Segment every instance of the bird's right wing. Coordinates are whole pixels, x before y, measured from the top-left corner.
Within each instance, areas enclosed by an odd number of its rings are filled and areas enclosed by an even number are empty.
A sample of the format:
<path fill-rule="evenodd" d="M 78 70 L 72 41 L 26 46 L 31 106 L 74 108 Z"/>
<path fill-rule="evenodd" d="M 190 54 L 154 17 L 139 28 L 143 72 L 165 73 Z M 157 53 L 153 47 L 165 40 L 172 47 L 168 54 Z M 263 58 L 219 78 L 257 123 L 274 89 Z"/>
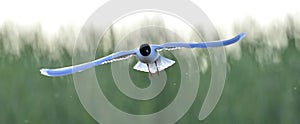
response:
<path fill-rule="evenodd" d="M 63 76 L 82 71 L 93 67 L 96 66 L 107 63 L 115 61 L 122 60 L 128 58 L 136 53 L 136 49 L 132 49 L 134 50 L 126 51 L 122 51 L 115 53 L 112 54 L 96 60 L 89 62 L 73 66 L 66 67 L 54 69 L 42 69 L 40 70 L 41 74 L 45 75 L 46 76 L 54 76 L 52 77 L 59 76 Z"/>
<path fill-rule="evenodd" d="M 163 49 L 170 50 L 184 48 L 204 48 L 217 47 L 229 45 L 234 43 L 240 40 L 244 37 L 245 37 L 245 33 L 243 32 L 232 38 L 227 40 L 223 40 L 207 42 L 171 42 L 159 45 L 155 45 L 156 49 L 157 50 L 161 50 Z"/>

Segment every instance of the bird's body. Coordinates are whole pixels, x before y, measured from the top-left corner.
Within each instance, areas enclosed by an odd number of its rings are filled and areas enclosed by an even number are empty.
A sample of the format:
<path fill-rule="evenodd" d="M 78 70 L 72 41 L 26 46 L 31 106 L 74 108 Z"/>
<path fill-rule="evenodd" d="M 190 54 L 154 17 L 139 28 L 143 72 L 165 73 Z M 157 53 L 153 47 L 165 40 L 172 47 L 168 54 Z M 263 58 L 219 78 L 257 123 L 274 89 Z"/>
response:
<path fill-rule="evenodd" d="M 158 51 L 164 49 L 190 48 L 201 48 L 216 47 L 225 46 L 236 42 L 242 39 L 245 35 L 245 33 L 242 33 L 231 39 L 227 40 L 216 41 L 210 42 L 173 42 L 167 43 L 160 45 L 143 44 L 138 48 L 132 50 L 126 51 L 121 51 L 90 62 L 85 63 L 78 65 L 67 67 L 60 68 L 56 69 L 41 69 L 41 74 L 48 76 L 62 76 L 82 71 L 92 67 L 106 63 L 111 62 L 122 59 L 127 58 L 130 56 L 134 55 L 138 58 L 138 62 L 133 68 L 137 70 L 145 72 L 149 72 L 152 77 L 152 73 L 154 73 L 158 72 L 159 76 L 159 72 L 167 68 L 175 63 L 175 61 L 171 60 L 160 55 Z"/>
<path fill-rule="evenodd" d="M 158 52 L 156 52 L 156 49 L 152 46 L 151 46 L 148 44 L 142 44 L 138 50 L 136 50 L 136 55 L 139 60 L 140 61 L 144 63 L 154 63 L 159 57 L 160 56 Z"/>

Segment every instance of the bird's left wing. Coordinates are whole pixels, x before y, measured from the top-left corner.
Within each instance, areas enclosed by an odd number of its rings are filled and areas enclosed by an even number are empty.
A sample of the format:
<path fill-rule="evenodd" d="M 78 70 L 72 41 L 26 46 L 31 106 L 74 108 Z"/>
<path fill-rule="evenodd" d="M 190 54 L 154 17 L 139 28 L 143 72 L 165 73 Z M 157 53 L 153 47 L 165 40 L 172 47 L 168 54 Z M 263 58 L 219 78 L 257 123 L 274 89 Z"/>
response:
<path fill-rule="evenodd" d="M 48 76 L 53 76 L 51 77 L 59 76 L 63 76 L 82 71 L 93 67 L 96 66 L 107 63 L 120 60 L 126 59 L 135 54 L 136 53 L 136 49 L 132 49 L 134 50 L 126 51 L 122 51 L 115 53 L 112 54 L 96 60 L 89 62 L 73 66 L 66 67 L 54 69 L 42 69 L 40 70 L 41 74 Z"/>
<path fill-rule="evenodd" d="M 160 50 L 165 49 L 170 50 L 184 48 L 202 48 L 217 47 L 229 45 L 234 43 L 240 40 L 244 37 L 245 37 L 245 33 L 243 32 L 232 38 L 227 40 L 214 41 L 208 42 L 171 42 L 160 45 L 155 45 L 156 50 Z"/>

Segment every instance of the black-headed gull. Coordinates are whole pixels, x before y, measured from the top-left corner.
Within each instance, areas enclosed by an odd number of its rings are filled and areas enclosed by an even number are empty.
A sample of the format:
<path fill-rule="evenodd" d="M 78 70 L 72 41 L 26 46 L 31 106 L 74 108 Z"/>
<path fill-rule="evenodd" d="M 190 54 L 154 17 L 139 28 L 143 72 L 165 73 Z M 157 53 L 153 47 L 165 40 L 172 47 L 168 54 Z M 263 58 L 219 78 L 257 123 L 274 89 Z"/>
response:
<path fill-rule="evenodd" d="M 158 51 L 161 50 L 166 49 L 191 48 L 200 48 L 217 47 L 229 45 L 234 43 L 242 39 L 245 35 L 245 33 L 240 33 L 240 34 L 231 39 L 207 42 L 173 42 L 165 43 L 160 45 L 144 44 L 140 45 L 140 47 L 132 50 L 126 51 L 122 51 L 114 53 L 96 60 L 89 62 L 73 66 L 66 67 L 54 69 L 42 69 L 40 70 L 41 74 L 48 76 L 63 76 L 78 72 L 103 64 L 119 60 L 122 60 L 128 58 L 133 55 L 136 55 L 139 61 L 138 62 L 133 68 L 137 70 L 145 72 L 149 72 L 152 77 L 152 73 L 154 73 L 158 72 L 159 76 L 159 72 L 169 67 L 175 63 L 175 61 L 171 60 L 160 55 Z"/>

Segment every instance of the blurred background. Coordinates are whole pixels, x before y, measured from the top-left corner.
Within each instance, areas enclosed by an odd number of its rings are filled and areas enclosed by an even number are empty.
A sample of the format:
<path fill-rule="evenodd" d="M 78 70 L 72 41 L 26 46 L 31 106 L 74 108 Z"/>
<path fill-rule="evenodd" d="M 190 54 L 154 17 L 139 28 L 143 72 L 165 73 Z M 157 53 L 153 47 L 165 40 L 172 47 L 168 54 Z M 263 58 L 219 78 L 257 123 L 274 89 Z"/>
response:
<path fill-rule="evenodd" d="M 215 26 L 221 39 L 227 39 L 241 32 L 246 32 L 247 36 L 239 43 L 225 47 L 227 55 L 227 73 L 225 87 L 221 98 L 213 112 L 203 121 L 198 120 L 199 111 L 207 92 L 211 75 L 209 54 L 207 50 L 195 50 L 201 63 L 201 77 L 198 95 L 194 103 L 187 113 L 177 122 L 178 124 L 205 123 L 243 123 L 300 124 L 300 11 L 296 0 L 274 1 L 243 1 L 231 0 L 227 1 L 213 0 L 209 1 L 193 0 L 207 15 Z M 40 74 L 39 69 L 46 67 L 52 68 L 72 65 L 73 48 L 76 38 L 84 21 L 88 19 L 89 15 L 107 1 L 88 0 L 84 1 L 73 1 L 63 0 L 45 1 L 31 0 L 27 1 L 13 0 L 11 1 L 0 1 L 0 123 L 21 124 L 19 123 L 47 124 L 86 123 L 90 124 L 97 123 L 82 106 L 77 96 L 73 82 L 72 76 L 50 78 Z M 110 71 L 110 63 L 96 68 L 98 79 L 105 80 L 103 84 L 99 84 L 110 101 L 119 108 L 130 113 L 141 114 L 147 114 L 159 111 L 172 102 L 180 85 L 176 85 L 177 77 L 167 83 L 164 92 L 155 99 L 144 101 L 134 100 L 124 96 L 116 87 L 110 73 L 104 73 Z M 144 13 L 134 21 L 126 20 L 115 25 L 110 29 L 105 38 L 107 44 L 101 44 L 98 48 L 96 58 L 111 54 L 119 41 L 130 27 L 139 25 L 143 23 L 152 23 L 174 28 L 174 32 L 181 33 L 192 40 L 195 39 L 185 26 L 178 23 L 170 24 L 171 19 L 160 16 Z M 138 73 L 130 69 L 131 78 L 136 74 L 135 80 L 142 82 L 148 77 L 147 73 Z M 168 75 L 177 75 L 178 67 L 167 69 Z M 149 86 L 148 79 L 145 83 L 135 84 L 140 88 Z M 153 39 L 158 39 L 157 32 L 147 36 Z M 163 38 L 169 34 L 159 32 L 159 38 Z M 131 59 L 131 67 L 136 63 L 136 57 Z M 93 37 L 93 31 L 91 28 L 91 41 L 98 39 Z M 167 57 L 172 58 L 172 54 L 164 53 Z M 146 34 L 136 34 L 142 37 Z"/>

